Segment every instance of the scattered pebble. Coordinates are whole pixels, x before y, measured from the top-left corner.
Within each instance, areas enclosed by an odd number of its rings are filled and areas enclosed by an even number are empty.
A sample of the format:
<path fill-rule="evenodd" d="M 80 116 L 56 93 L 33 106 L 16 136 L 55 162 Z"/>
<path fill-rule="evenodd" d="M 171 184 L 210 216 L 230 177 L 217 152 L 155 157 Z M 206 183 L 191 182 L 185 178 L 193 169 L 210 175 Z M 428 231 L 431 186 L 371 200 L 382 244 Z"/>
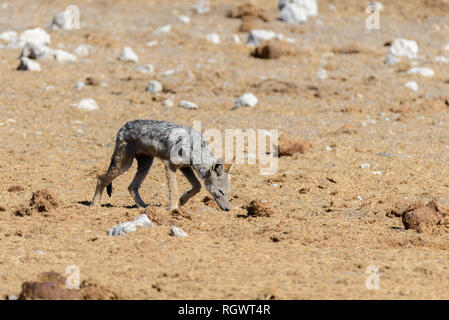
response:
<path fill-rule="evenodd" d="M 406 83 L 405 86 L 413 91 L 417 92 L 419 89 L 418 84 L 414 81 L 410 81 Z"/>
<path fill-rule="evenodd" d="M 185 24 L 189 24 L 190 22 L 190 18 L 189 16 L 181 15 L 183 16 L 179 16 L 178 19 L 181 23 Z"/>
<path fill-rule="evenodd" d="M 271 31 L 258 29 L 259 30 L 254 30 L 250 31 L 247 42 L 248 45 L 257 46 L 261 43 L 259 42 L 270 40 L 275 38 L 277 34 L 275 32 Z"/>
<path fill-rule="evenodd" d="M 51 29 L 54 30 L 62 29 L 64 30 L 68 30 L 72 29 L 72 22 L 70 19 L 66 19 L 66 17 L 65 12 L 58 12 L 54 17 L 51 23 Z"/>
<path fill-rule="evenodd" d="M 110 236 L 115 236 L 124 235 L 133 232 L 137 231 L 137 227 L 147 227 L 149 226 L 154 227 L 153 223 L 151 221 L 146 214 L 143 214 L 139 216 L 133 221 L 121 223 L 116 226 L 111 228 L 108 232 L 109 237 Z"/>
<path fill-rule="evenodd" d="M 198 14 L 202 14 L 206 13 L 210 11 L 210 7 L 208 1 L 202 1 L 190 6 L 189 9 Z"/>
<path fill-rule="evenodd" d="M 209 33 L 211 34 L 207 34 L 205 38 L 207 39 L 205 40 L 213 44 L 219 44 L 220 42 L 220 38 L 218 34 L 216 33 Z"/>
<path fill-rule="evenodd" d="M 198 106 L 194 103 L 189 101 L 183 100 L 182 99 L 179 103 L 179 107 L 181 107 L 187 109 L 198 109 Z"/>
<path fill-rule="evenodd" d="M 232 40 L 236 43 L 240 43 L 241 41 L 239 35 L 235 34 L 232 35 Z"/>
<path fill-rule="evenodd" d="M 8 295 L 8 300 L 17 300 L 18 298 L 16 295 L 12 294 L 10 295 Z"/>
<path fill-rule="evenodd" d="M 75 48 L 73 52 L 73 54 L 74 54 L 81 57 L 85 57 L 89 55 L 89 46 L 85 44 L 81 44 Z"/>
<path fill-rule="evenodd" d="M 130 47 L 127 46 L 123 48 L 120 54 L 120 60 L 126 62 L 132 62 L 137 63 L 138 61 L 138 57 Z"/>
<path fill-rule="evenodd" d="M 18 42 L 13 44 L 12 43 L 12 47 L 22 47 L 28 42 L 33 43 L 39 45 L 48 45 L 51 43 L 51 39 L 49 34 L 44 30 L 40 28 L 36 28 L 32 29 L 28 29 L 21 33 L 16 42 Z"/>
<path fill-rule="evenodd" d="M 7 42 L 13 42 L 17 41 L 18 37 L 18 33 L 15 31 L 8 30 L 10 31 L 5 31 L 0 34 L 0 40 Z"/>
<path fill-rule="evenodd" d="M 371 167 L 369 163 L 364 163 L 359 166 L 361 169 L 367 169 Z"/>
<path fill-rule="evenodd" d="M 148 42 L 147 41 L 146 46 L 150 47 L 155 46 L 159 43 L 158 42 L 157 40 L 153 40 Z"/>
<path fill-rule="evenodd" d="M 449 51 L 449 43 L 442 49 L 448 51 Z"/>
<path fill-rule="evenodd" d="M 53 58 L 52 51 L 52 49 L 46 46 L 41 44 L 37 44 L 28 42 L 24 46 L 20 54 L 19 58 L 26 57 L 24 58 L 37 59 L 49 59 Z"/>
<path fill-rule="evenodd" d="M 285 7 L 289 5 L 293 5 L 297 7 L 303 11 L 306 16 L 317 16 L 318 14 L 318 5 L 317 0 L 279 0 L 278 7 L 278 8 L 281 12 Z"/>
<path fill-rule="evenodd" d="M 393 65 L 399 63 L 401 61 L 400 58 L 397 57 L 390 53 L 389 52 L 385 60 L 385 64 L 388 65 Z"/>
<path fill-rule="evenodd" d="M 167 99 L 163 101 L 162 104 L 168 107 L 172 107 L 174 104 L 173 100 L 171 99 Z"/>
<path fill-rule="evenodd" d="M 410 74 L 417 74 L 426 77 L 430 77 L 434 76 L 435 73 L 432 69 L 424 67 L 415 67 L 410 69 L 409 69 L 407 73 Z"/>
<path fill-rule="evenodd" d="M 36 250 L 35 253 L 38 255 L 45 255 L 46 253 L 44 251 L 40 250 Z"/>
<path fill-rule="evenodd" d="M 153 30 L 153 34 L 157 35 L 161 35 L 169 33 L 171 30 L 171 25 L 164 25 L 166 26 L 162 26 L 158 28 L 154 31 Z"/>
<path fill-rule="evenodd" d="M 89 98 L 87 99 L 83 99 L 79 101 L 76 105 L 77 108 L 83 110 L 89 111 L 98 110 L 99 108 L 99 107 L 97 103 L 94 99 Z"/>
<path fill-rule="evenodd" d="M 179 228 L 175 226 L 171 226 L 170 229 L 170 235 L 176 237 L 187 237 L 188 235 L 185 231 L 180 228 Z"/>
<path fill-rule="evenodd" d="M 406 57 L 409 59 L 416 59 L 418 54 L 418 50 L 419 50 L 417 42 L 413 40 L 410 40 L 398 38 L 396 39 L 395 39 L 390 48 L 390 52 L 393 56 L 398 57 Z"/>
<path fill-rule="evenodd" d="M 306 11 L 302 8 L 291 2 L 286 2 L 285 4 L 280 11 L 281 11 L 281 17 L 282 21 L 289 23 L 303 23 L 307 22 L 307 16 Z"/>
<path fill-rule="evenodd" d="M 142 66 L 138 66 L 134 68 L 135 71 L 140 72 L 146 74 L 150 74 L 150 75 L 154 74 L 154 66 L 151 64 L 146 64 Z"/>
<path fill-rule="evenodd" d="M 77 57 L 74 55 L 70 53 L 63 50 L 57 49 L 51 51 L 51 54 L 56 61 L 64 63 L 67 62 L 73 62 L 77 61 Z"/>
<path fill-rule="evenodd" d="M 238 98 L 235 103 L 235 108 L 246 107 L 251 107 L 251 108 L 255 107 L 258 102 L 258 100 L 256 96 L 254 94 L 250 93 L 245 93 L 245 94 Z"/>
<path fill-rule="evenodd" d="M 445 64 L 449 63 L 449 57 L 443 56 L 436 56 L 435 58 L 435 62 L 440 63 L 445 63 Z"/>
<path fill-rule="evenodd" d="M 168 70 L 161 73 L 160 76 L 168 76 L 172 75 L 177 71 L 175 70 L 171 69 L 173 70 Z"/>
<path fill-rule="evenodd" d="M 150 81 L 146 89 L 147 92 L 153 93 L 157 93 L 162 91 L 163 89 L 163 87 L 161 83 L 155 80 L 151 80 L 153 81 Z"/>
<path fill-rule="evenodd" d="M 33 71 L 37 72 L 41 71 L 41 67 L 39 63 L 38 62 L 25 57 L 24 57 L 20 59 L 20 63 L 18 67 L 17 66 L 17 70 L 26 71 Z"/>
<path fill-rule="evenodd" d="M 322 68 L 320 68 L 317 74 L 317 78 L 321 80 L 327 79 L 328 77 L 326 69 Z"/>
<path fill-rule="evenodd" d="M 84 82 L 80 81 L 78 81 L 75 86 L 75 89 L 79 91 L 85 86 Z"/>

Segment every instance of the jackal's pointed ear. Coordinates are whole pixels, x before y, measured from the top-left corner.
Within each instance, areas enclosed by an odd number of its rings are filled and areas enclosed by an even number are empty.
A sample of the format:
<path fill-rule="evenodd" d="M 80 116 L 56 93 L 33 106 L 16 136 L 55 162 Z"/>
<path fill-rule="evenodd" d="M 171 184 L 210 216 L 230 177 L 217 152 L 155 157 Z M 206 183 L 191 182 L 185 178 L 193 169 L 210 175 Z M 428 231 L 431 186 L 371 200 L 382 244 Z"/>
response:
<path fill-rule="evenodd" d="M 225 164 L 224 169 L 225 172 L 227 173 L 231 173 L 231 172 L 235 165 L 235 161 L 236 157 L 234 156 L 231 164 Z"/>
<path fill-rule="evenodd" d="M 224 171 L 223 162 L 221 158 L 217 160 L 216 160 L 215 164 L 212 166 L 211 170 L 215 172 L 217 175 L 221 175 Z"/>

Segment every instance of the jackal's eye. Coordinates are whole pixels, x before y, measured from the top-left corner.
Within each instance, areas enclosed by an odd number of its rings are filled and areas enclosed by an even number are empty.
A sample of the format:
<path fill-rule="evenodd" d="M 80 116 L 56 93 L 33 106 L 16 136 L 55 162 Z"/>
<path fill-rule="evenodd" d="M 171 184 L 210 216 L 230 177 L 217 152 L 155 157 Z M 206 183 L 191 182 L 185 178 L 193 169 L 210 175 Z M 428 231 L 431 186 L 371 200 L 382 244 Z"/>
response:
<path fill-rule="evenodd" d="M 224 194 L 222 190 L 218 190 L 219 195 L 224 196 Z"/>

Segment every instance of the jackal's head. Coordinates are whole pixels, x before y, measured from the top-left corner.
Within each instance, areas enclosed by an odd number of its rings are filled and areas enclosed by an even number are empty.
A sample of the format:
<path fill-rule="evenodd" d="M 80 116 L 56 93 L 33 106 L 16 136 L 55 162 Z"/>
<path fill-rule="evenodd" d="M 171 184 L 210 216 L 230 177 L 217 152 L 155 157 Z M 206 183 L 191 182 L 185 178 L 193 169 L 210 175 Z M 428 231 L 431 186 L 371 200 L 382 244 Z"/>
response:
<path fill-rule="evenodd" d="M 231 171 L 233 167 L 234 163 L 231 165 L 223 165 L 221 158 L 215 162 L 215 163 L 210 169 L 205 179 L 205 186 L 214 199 L 221 209 L 225 211 L 229 211 L 230 209 L 229 199 L 231 191 L 230 185 Z"/>

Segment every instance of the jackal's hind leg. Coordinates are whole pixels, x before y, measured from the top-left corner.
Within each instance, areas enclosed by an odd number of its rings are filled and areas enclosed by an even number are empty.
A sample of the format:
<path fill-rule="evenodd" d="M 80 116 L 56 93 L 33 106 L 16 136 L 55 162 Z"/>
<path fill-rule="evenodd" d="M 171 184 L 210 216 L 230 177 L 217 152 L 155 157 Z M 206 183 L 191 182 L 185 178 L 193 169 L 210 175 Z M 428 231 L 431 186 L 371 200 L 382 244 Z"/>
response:
<path fill-rule="evenodd" d="M 190 167 L 184 167 L 180 169 L 181 171 L 190 183 L 192 186 L 192 188 L 183 194 L 179 200 L 179 202 L 180 206 L 184 205 L 187 201 L 201 191 L 201 184 L 195 175 L 194 170 Z"/>
<path fill-rule="evenodd" d="M 169 194 L 169 211 L 173 210 L 178 208 L 178 205 L 175 199 L 177 199 L 178 192 L 177 188 L 176 171 L 177 169 L 167 161 L 164 161 L 164 163 L 166 171 L 166 175 L 168 184 Z"/>
<path fill-rule="evenodd" d="M 125 172 L 131 167 L 134 155 L 129 152 L 126 143 L 123 143 L 117 147 L 113 154 L 109 168 L 106 174 L 103 175 L 98 178 L 95 193 L 92 201 L 90 205 L 94 206 L 101 201 L 101 197 L 106 186 L 107 186 L 116 178 Z"/>
<path fill-rule="evenodd" d="M 148 174 L 153 162 L 154 158 L 150 156 L 142 155 L 137 155 L 136 157 L 138 165 L 136 174 L 133 180 L 128 189 L 132 196 L 136 204 L 140 208 L 145 208 L 146 206 L 145 202 L 142 199 L 138 191 L 142 183 Z"/>

